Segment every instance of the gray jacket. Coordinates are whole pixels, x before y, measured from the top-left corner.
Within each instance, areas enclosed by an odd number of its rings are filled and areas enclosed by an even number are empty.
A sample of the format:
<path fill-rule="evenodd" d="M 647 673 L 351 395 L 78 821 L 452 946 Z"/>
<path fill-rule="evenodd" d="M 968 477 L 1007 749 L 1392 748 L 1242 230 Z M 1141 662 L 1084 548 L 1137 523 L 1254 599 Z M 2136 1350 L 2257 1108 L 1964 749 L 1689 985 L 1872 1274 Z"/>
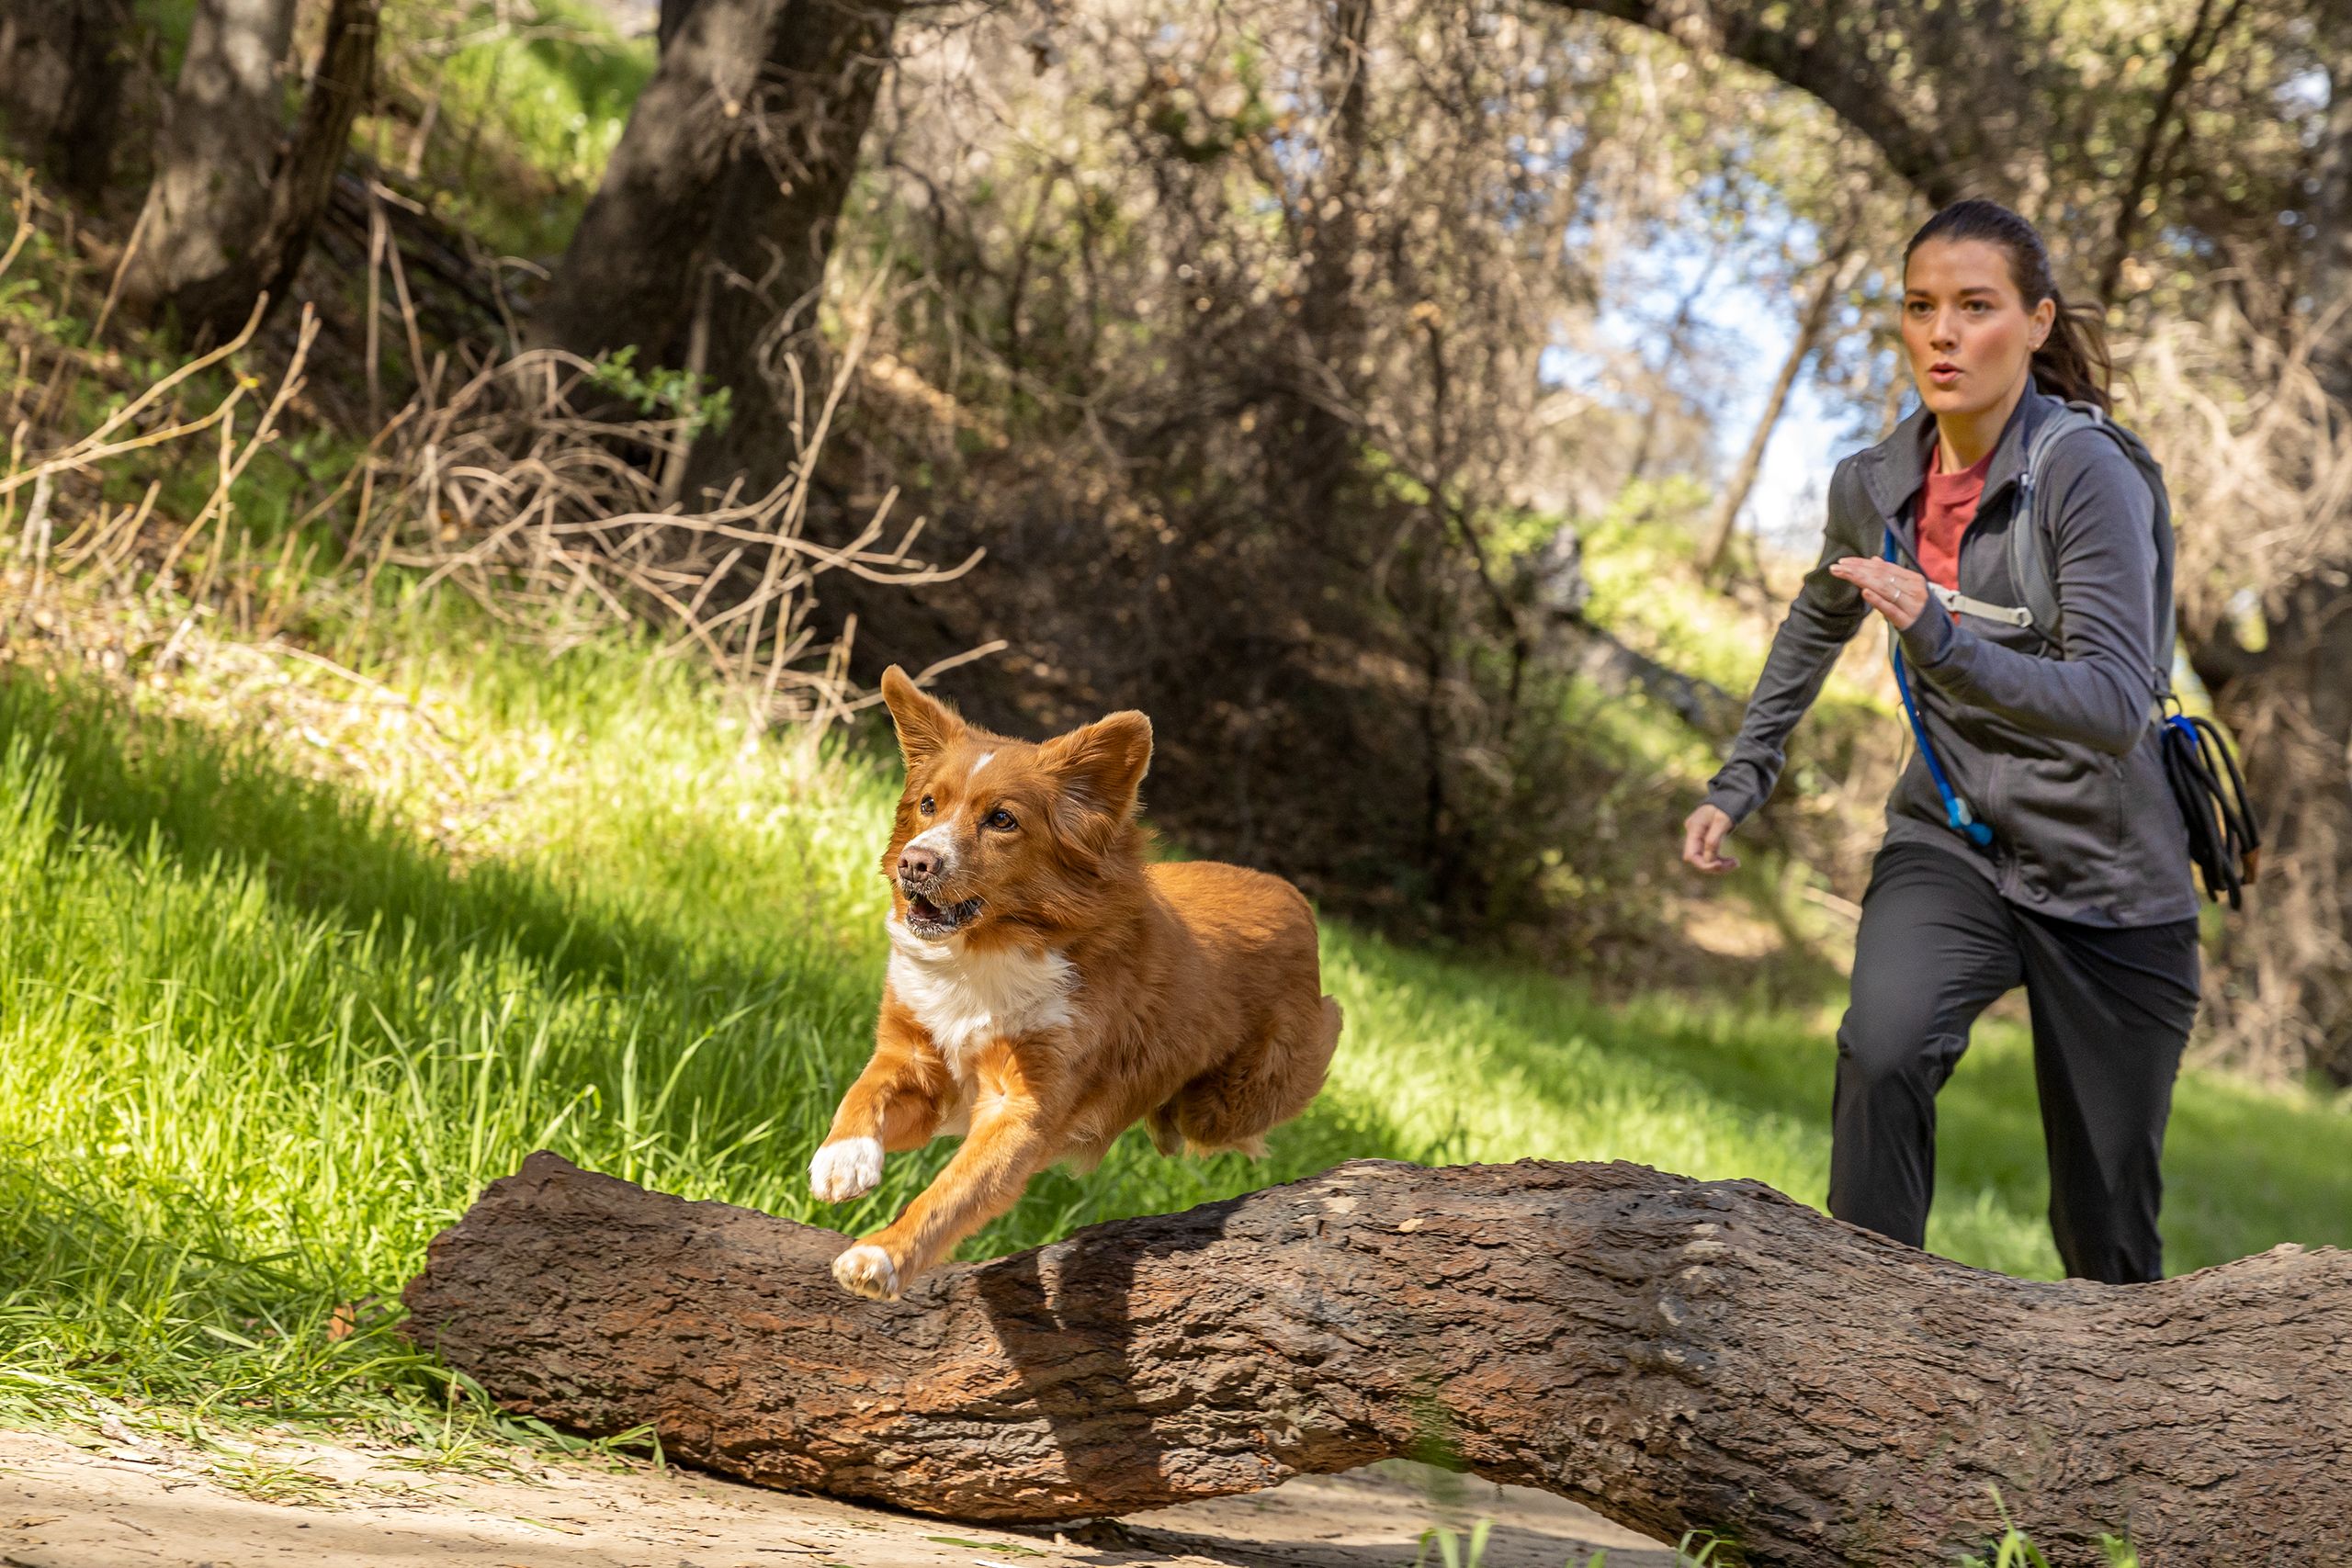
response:
<path fill-rule="evenodd" d="M 2138 468 L 2108 434 L 2086 430 L 2061 437 L 2047 457 L 2041 502 L 2061 610 L 2063 649 L 2049 648 L 2036 631 L 1930 606 L 1901 637 L 1921 719 L 1952 786 L 1994 829 L 1993 847 L 1978 852 L 1950 827 L 1930 774 L 1916 750 L 1888 800 L 1886 842 L 1929 843 L 1976 863 L 2004 897 L 2040 913 L 2102 927 L 2145 927 L 2197 915 L 2184 824 L 2165 778 L 2154 724 L 2159 614 L 2154 502 Z M 1879 556 L 1891 528 L 1903 563 L 1916 570 L 1916 506 L 1936 439 L 1933 415 L 1919 409 L 1879 445 L 1839 462 L 1831 479 L 1823 549 L 1776 636 L 1729 760 L 1711 782 L 1706 800 L 1740 821 L 1768 799 L 1784 765 L 1786 738 L 1815 698 L 1840 650 L 1871 615 L 1857 590 L 1827 570 L 1838 558 Z M 2006 530 L 2030 524 L 2015 513 L 2030 432 L 2064 404 L 2030 385 L 1996 443 L 1976 515 L 1962 537 L 1959 592 L 1997 606 L 2024 603 L 2010 580 Z"/>

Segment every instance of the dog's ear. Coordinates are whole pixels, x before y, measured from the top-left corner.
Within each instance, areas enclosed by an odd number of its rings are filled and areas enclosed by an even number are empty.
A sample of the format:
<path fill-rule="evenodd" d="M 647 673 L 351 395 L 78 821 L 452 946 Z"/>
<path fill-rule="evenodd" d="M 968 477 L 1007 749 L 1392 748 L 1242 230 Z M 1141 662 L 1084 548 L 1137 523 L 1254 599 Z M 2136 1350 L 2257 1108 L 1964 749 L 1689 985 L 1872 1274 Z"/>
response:
<path fill-rule="evenodd" d="M 948 706 L 919 690 L 900 667 L 894 664 L 884 672 L 880 691 L 893 719 L 905 763 L 910 771 L 962 736 L 967 729 L 966 722 Z"/>
<path fill-rule="evenodd" d="M 1139 711 L 1128 710 L 1114 714 L 1046 743 L 1040 750 L 1040 761 L 1091 807 L 1123 820 L 1135 811 L 1138 788 L 1148 770 L 1153 750 L 1150 719 Z"/>

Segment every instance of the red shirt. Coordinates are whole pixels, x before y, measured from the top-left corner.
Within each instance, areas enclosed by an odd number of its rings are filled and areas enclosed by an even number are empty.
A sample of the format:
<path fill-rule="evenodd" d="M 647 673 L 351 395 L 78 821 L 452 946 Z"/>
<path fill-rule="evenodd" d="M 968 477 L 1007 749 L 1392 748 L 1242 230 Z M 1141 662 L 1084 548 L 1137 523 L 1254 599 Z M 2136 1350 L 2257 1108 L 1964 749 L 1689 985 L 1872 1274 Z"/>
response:
<path fill-rule="evenodd" d="M 1942 443 L 1938 439 L 1926 481 L 1917 526 L 1917 554 L 1922 569 L 1930 581 L 1956 591 L 1958 560 L 1962 534 L 1974 517 L 1993 454 L 1990 450 L 1971 468 L 1954 474 L 1940 471 Z"/>

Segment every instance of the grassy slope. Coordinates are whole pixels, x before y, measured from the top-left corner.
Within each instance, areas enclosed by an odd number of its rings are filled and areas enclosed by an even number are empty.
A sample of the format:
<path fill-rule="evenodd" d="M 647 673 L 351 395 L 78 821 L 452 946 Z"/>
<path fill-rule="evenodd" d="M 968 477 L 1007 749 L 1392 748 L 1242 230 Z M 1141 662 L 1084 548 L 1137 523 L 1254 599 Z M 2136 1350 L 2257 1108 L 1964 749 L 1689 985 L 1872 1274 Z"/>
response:
<path fill-rule="evenodd" d="M 359 1334 L 333 1332 L 336 1305 L 394 1294 L 432 1232 L 535 1145 L 655 1185 L 816 1219 L 800 1176 L 837 1093 L 862 1059 L 881 967 L 882 884 L 871 865 L 886 825 L 889 769 L 743 734 L 678 673 L 622 650 L 579 649 L 549 665 L 446 618 L 379 670 L 392 688 L 424 696 L 482 808 L 464 868 L 420 831 L 448 795 L 387 770 L 372 794 L 303 778 L 272 744 L 130 711 L 119 697 L 16 670 L 0 687 L 0 877 L 12 915 L 0 934 L 0 1393 L 51 1405 L 46 1380 L 220 1415 L 416 1411 L 435 1383 L 363 1304 Z M 1331 1089 L 1262 1165 L 1161 1161 L 1133 1137 L 1091 1178 L 1050 1174 L 974 1250 L 1025 1246 L 1091 1220 L 1198 1201 L 1364 1154 L 1429 1159 L 1634 1158 L 1705 1177 L 1756 1176 L 1815 1202 L 1825 1188 L 1830 1014 L 1764 1011 L 1744 998 L 1598 1007 L 1566 982 L 1512 967 L 1414 953 L 1336 928 L 1326 932 L 1329 983 L 1351 1014 Z M 2185 1084 L 2171 1153 L 2173 1261 L 2189 1268 L 2283 1240 L 2352 1242 L 2352 1121 L 2315 1104 L 2199 1076 Z M 1946 1094 L 1939 1249 L 2017 1272 L 2051 1273 L 2028 1051 L 2013 1028 L 1991 1027 Z M 882 1218 L 938 1165 L 904 1159 L 846 1224 Z"/>

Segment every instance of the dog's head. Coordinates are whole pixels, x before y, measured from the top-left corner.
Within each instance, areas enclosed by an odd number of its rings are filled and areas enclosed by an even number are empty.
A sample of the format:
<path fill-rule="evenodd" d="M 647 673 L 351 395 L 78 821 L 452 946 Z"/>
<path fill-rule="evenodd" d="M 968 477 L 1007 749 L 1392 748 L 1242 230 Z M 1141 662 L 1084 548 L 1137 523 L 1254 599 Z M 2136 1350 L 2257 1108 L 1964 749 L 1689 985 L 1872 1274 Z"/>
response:
<path fill-rule="evenodd" d="M 894 916 L 915 936 L 933 942 L 992 931 L 1051 937 L 1082 929 L 1104 914 L 1103 900 L 1120 896 L 1140 869 L 1143 835 L 1136 821 L 1137 792 L 1152 754 L 1150 720 L 1138 711 L 1120 712 L 1039 745 L 1002 737 L 968 725 L 950 708 L 919 690 L 895 665 L 885 673 L 881 690 L 896 726 L 908 775 L 881 869 L 894 887 Z"/>

